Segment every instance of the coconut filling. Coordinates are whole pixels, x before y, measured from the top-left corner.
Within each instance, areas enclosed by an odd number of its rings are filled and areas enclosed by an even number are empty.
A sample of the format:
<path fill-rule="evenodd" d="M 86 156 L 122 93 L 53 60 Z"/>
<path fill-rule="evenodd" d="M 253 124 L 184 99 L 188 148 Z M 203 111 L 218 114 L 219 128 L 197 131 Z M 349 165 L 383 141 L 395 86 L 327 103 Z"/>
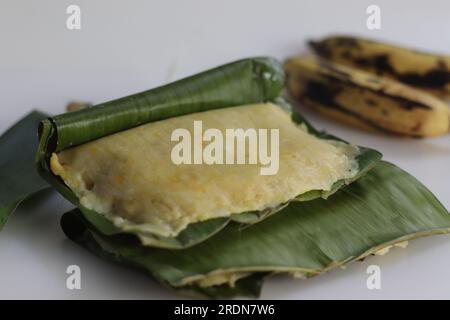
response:
<path fill-rule="evenodd" d="M 101 138 L 51 155 L 50 165 L 52 172 L 62 178 L 65 183 L 77 196 L 82 206 L 102 214 L 123 230 L 133 230 L 165 237 L 174 237 L 190 224 L 215 218 L 273 207 L 286 202 L 308 191 L 317 190 L 329 191 L 335 182 L 344 179 L 352 179 L 357 173 L 359 167 L 355 158 L 359 152 L 358 147 L 335 141 L 320 139 L 308 133 L 304 126 L 299 126 L 292 121 L 289 112 L 271 103 L 264 103 L 226 108 L 186 115 L 146 124 Z M 225 138 L 226 129 L 279 129 L 279 167 L 277 173 L 272 175 L 262 175 L 260 169 L 265 166 L 258 160 L 258 164 L 175 164 L 171 156 L 172 150 L 177 143 L 170 139 L 175 129 L 186 128 L 194 138 L 193 121 L 202 121 L 203 131 L 212 128 L 219 129 Z M 204 148 L 209 142 L 202 142 Z"/>

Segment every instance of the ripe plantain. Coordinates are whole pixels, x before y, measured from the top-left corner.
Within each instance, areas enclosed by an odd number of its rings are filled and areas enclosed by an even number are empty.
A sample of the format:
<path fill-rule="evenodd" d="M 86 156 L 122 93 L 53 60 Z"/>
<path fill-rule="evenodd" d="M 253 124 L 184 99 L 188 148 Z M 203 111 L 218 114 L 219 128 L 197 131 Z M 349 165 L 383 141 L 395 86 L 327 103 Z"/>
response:
<path fill-rule="evenodd" d="M 426 53 L 388 44 L 355 37 L 343 36 L 331 36 L 319 41 L 310 41 L 309 44 L 315 53 L 323 58 L 333 62 L 361 69 L 375 74 L 381 76 L 385 76 L 424 90 L 443 98 L 450 98 L 450 56 L 445 56 Z"/>
<path fill-rule="evenodd" d="M 436 136 L 449 132 L 450 112 L 447 104 L 426 92 L 408 86 L 396 81 L 384 78 L 359 70 L 331 63 L 313 56 L 305 56 L 288 60 L 285 64 L 285 69 L 287 76 L 287 87 L 290 95 L 304 105 L 312 107 L 322 113 L 345 122 L 362 128 L 415 137 Z"/>

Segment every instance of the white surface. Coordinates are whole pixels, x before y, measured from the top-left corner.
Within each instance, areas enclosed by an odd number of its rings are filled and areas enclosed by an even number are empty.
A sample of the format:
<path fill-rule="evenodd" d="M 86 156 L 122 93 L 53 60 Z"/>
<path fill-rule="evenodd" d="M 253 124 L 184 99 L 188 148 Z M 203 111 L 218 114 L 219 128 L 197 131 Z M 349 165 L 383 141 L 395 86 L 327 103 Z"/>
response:
<path fill-rule="evenodd" d="M 420 48 L 450 53 L 448 45 L 450 3 L 446 0 L 410 1 L 317 1 L 208 0 L 186 1 L 91 1 L 72 0 L 36 1 L 0 0 L 0 132 L 34 108 L 53 113 L 61 113 L 67 102 L 74 99 L 96 103 L 147 89 L 201 70 L 247 56 L 268 55 L 281 59 L 302 51 L 304 40 L 336 32 L 354 33 L 392 41 Z M 154 282 L 145 275 L 101 260 L 66 239 L 59 226 L 59 216 L 71 206 L 55 193 L 37 207 L 23 207 L 15 213 L 0 236 L 0 298 L 177 298 L 172 293 Z M 318 298 L 450 298 L 450 236 L 436 236 L 413 241 L 407 249 L 395 249 L 386 256 L 372 258 L 306 281 L 295 281 L 287 277 L 275 277 L 266 281 L 261 298 L 313 299 Z M 414 175 L 433 191 L 446 207 L 450 209 L 450 136 L 426 140 L 408 140 L 368 134 L 333 123 L 308 112 L 307 116 L 316 125 L 357 144 L 373 147 L 383 152 L 385 159 L 395 163 Z M 365 25 L 366 7 L 370 4 L 380 5 L 382 13 L 382 31 L 368 31 Z M 82 30 L 70 31 L 65 28 L 66 8 L 70 4 L 79 4 L 82 11 Z M 71 264 L 80 265 L 82 272 L 82 290 L 66 290 L 66 267 Z M 371 291 L 366 288 L 366 267 L 371 264 L 380 265 L 382 274 L 382 289 Z"/>

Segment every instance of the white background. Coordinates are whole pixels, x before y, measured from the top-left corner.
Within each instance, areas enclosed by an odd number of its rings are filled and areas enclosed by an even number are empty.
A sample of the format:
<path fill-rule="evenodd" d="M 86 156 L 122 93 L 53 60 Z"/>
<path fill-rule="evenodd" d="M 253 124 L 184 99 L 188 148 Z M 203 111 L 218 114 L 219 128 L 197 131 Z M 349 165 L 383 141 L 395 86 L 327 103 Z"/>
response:
<path fill-rule="evenodd" d="M 450 54 L 450 4 L 448 0 L 404 1 L 332 1 L 194 0 L 134 1 L 64 0 L 44 1 L 0 0 L 0 128 L 2 132 L 15 121 L 34 108 L 54 114 L 63 112 L 66 103 L 73 99 L 97 103 L 147 89 L 235 59 L 258 55 L 268 55 L 283 59 L 303 51 L 305 40 L 335 33 L 349 33 L 387 40 L 414 47 Z M 59 216 L 71 206 L 59 196 L 50 194 L 45 202 L 22 208 L 15 213 L 0 236 L 0 298 L 177 298 L 173 293 L 158 285 L 146 275 L 101 260 L 66 239 L 59 226 Z M 407 249 L 396 249 L 383 257 L 375 257 L 306 281 L 279 276 L 266 281 L 261 298 L 313 299 L 320 298 L 450 298 L 450 236 L 436 236 L 413 241 Z M 424 140 L 410 140 L 365 133 L 332 122 L 305 111 L 312 123 L 354 143 L 375 148 L 383 152 L 385 158 L 412 173 L 434 192 L 446 207 L 450 208 L 450 136 Z M 66 7 L 71 4 L 80 5 L 82 12 L 82 30 L 69 32 L 66 27 Z M 66 267 L 71 264 L 80 265 L 82 273 L 82 290 L 66 290 Z M 381 7 L 382 29 L 378 31 L 366 30 L 366 7 L 375 3 Z M 381 267 L 382 289 L 370 291 L 366 287 L 366 267 L 374 263 Z"/>

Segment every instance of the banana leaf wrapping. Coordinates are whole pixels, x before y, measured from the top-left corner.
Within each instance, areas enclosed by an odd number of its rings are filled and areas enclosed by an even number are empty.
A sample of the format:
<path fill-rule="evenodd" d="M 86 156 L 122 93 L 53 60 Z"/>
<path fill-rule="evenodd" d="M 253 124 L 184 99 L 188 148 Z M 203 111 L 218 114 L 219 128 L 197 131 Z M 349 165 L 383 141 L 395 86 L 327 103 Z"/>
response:
<path fill-rule="evenodd" d="M 5 132 L 0 138 L 0 149 L 2 153 L 0 160 L 0 230 L 2 229 L 10 215 L 21 202 L 43 190 L 50 187 L 44 180 L 39 177 L 33 160 L 35 155 L 38 144 L 36 129 L 40 121 L 48 116 L 40 111 L 33 111 Z"/>
<path fill-rule="evenodd" d="M 77 209 L 64 215 L 61 222 L 64 231 L 68 237 L 100 256 L 143 269 L 165 284 L 182 292 L 193 294 L 200 297 L 219 298 L 235 296 L 258 296 L 263 278 L 269 274 L 283 272 L 303 277 L 314 276 L 350 262 L 363 258 L 384 248 L 422 236 L 446 233 L 450 232 L 450 215 L 434 196 L 417 180 L 394 165 L 381 161 L 376 167 L 352 184 L 342 189 L 332 197 L 305 202 L 294 202 L 272 217 L 243 230 L 236 224 L 229 224 L 219 233 L 206 241 L 185 250 L 173 250 L 149 248 L 143 246 L 133 237 L 121 235 L 107 236 L 100 234 Z M 232 282 L 218 284 L 214 286 L 205 286 L 209 278 L 222 276 Z"/>
<path fill-rule="evenodd" d="M 208 298 L 228 298 L 238 296 L 258 297 L 264 280 L 268 275 L 281 272 L 304 278 L 317 275 L 416 237 L 450 232 L 450 214 L 421 183 L 394 165 L 379 160 L 381 155 L 374 150 L 362 148 L 358 160 L 360 171 L 352 184 L 344 186 L 352 181 L 341 181 L 334 187 L 335 195 L 324 199 L 320 190 L 301 195 L 292 202 L 271 212 L 254 212 L 193 224 L 174 239 L 153 239 L 152 246 L 143 245 L 139 235 L 122 231 L 101 215 L 80 206 L 76 197 L 62 181 L 51 173 L 48 160 L 51 154 L 79 144 L 145 123 L 194 112 L 264 101 L 275 101 L 279 106 L 288 107 L 279 97 L 283 84 L 283 75 L 277 63 L 270 59 L 259 58 L 239 61 L 154 90 L 109 102 L 91 109 L 49 118 L 41 122 L 39 130 L 40 140 L 37 156 L 38 171 L 44 179 L 78 207 L 61 218 L 61 226 L 68 237 L 101 257 L 142 269 L 165 285 L 181 293 Z M 3 160 L 0 170 L 3 180 L 0 198 L 0 221 L 4 221 L 18 203 L 30 195 L 48 187 L 47 183 L 35 174 L 32 154 L 36 146 L 33 127 L 46 115 L 36 112 L 30 114 L 0 138 L 0 145 L 11 157 Z M 292 120 L 309 128 L 308 132 L 324 139 L 339 139 L 315 129 L 294 111 Z M 19 177 L 24 179 L 11 180 L 11 173 Z"/>
<path fill-rule="evenodd" d="M 137 236 L 145 245 L 165 248 L 180 249 L 194 245 L 205 240 L 218 232 L 231 222 L 250 224 L 256 223 L 279 211 L 286 203 L 260 211 L 235 214 L 224 218 L 216 218 L 191 224 L 175 237 L 167 237 L 139 230 L 125 230 L 113 223 L 106 216 L 82 206 L 73 191 L 65 185 L 63 181 L 51 172 L 49 162 L 50 156 L 56 152 L 147 123 L 197 112 L 262 102 L 273 102 L 282 108 L 290 108 L 290 106 L 280 98 L 284 84 L 284 74 L 279 63 L 271 58 L 256 58 L 237 61 L 181 80 L 161 87 L 95 106 L 91 108 L 46 119 L 40 125 L 40 143 L 37 157 L 39 173 L 66 198 L 80 208 L 85 218 L 103 234 L 112 235 L 123 233 L 131 233 Z M 312 190 L 291 200 L 304 201 L 323 196 L 327 196 L 353 181 L 370 169 L 381 158 L 381 154 L 374 150 L 360 147 L 358 157 L 358 174 L 351 179 L 336 181 L 331 191 Z M 292 112 L 292 120 L 299 125 L 305 125 L 311 133 L 323 139 L 339 140 L 338 138 L 316 131 L 298 114 Z"/>

